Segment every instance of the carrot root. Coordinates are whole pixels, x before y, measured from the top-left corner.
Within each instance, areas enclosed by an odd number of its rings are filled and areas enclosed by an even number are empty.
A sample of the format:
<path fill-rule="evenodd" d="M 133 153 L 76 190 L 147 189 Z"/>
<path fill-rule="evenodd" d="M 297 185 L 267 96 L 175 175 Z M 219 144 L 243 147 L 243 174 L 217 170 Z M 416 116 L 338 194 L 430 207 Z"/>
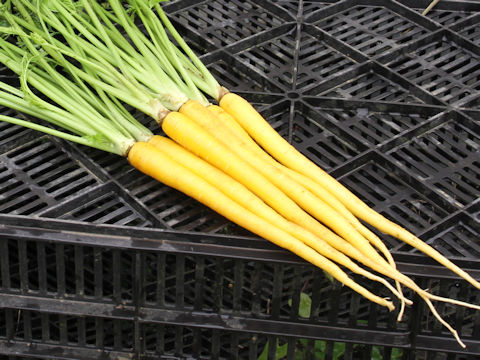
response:
<path fill-rule="evenodd" d="M 390 221 L 374 211 L 335 179 L 299 152 L 276 132 L 256 110 L 244 98 L 232 93 L 228 93 L 223 96 L 219 102 L 221 107 L 236 119 L 239 123 L 250 135 L 259 144 L 270 154 L 286 166 L 308 177 L 317 182 L 343 203 L 354 215 L 379 229 L 381 231 L 396 237 L 425 253 L 479 289 L 480 283 L 428 245 L 424 243 L 406 230 Z"/>
<path fill-rule="evenodd" d="M 427 299 L 422 297 L 427 304 L 430 309 L 432 313 L 437 319 L 440 323 L 444 325 L 452 334 L 458 343 L 462 348 L 466 348 L 466 346 L 460 338 L 457 331 L 440 316 L 435 308 L 431 302 L 427 297 Z"/>
<path fill-rule="evenodd" d="M 252 193 L 244 186 L 236 181 L 226 174 L 203 160 L 199 158 L 170 139 L 162 136 L 153 136 L 148 143 L 160 150 L 215 187 L 228 197 L 242 206 L 247 208 L 259 217 L 293 236 L 329 259 L 342 265 L 354 272 L 374 281 L 380 282 L 385 286 L 396 296 L 403 302 L 406 301 L 411 304 L 410 300 L 406 299 L 384 279 L 369 272 L 359 266 L 342 253 L 333 248 L 321 239 L 299 226 L 290 222 L 281 216 Z"/>
<path fill-rule="evenodd" d="M 314 250 L 297 239 L 260 218 L 235 202 L 204 180 L 150 144 L 141 142 L 137 142 L 130 150 L 128 157 L 129 161 L 135 168 L 159 181 L 180 191 L 202 203 L 233 222 L 281 247 L 290 251 L 329 273 L 339 281 L 373 302 L 386 307 L 391 311 L 395 308 L 393 303 L 374 294 L 354 281 L 335 264 Z"/>

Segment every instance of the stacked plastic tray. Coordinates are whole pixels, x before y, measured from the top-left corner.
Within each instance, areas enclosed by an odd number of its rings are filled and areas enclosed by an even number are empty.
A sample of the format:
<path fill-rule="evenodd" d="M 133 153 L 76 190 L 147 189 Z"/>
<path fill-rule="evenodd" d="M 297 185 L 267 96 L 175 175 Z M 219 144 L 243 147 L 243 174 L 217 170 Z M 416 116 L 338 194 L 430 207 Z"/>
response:
<path fill-rule="evenodd" d="M 463 351 L 417 297 L 399 324 L 394 313 L 390 313 L 325 277 L 323 273 L 298 258 L 241 229 L 191 199 L 134 171 L 123 158 L 75 145 L 8 124 L 0 123 L 0 359 L 402 359 L 477 359 L 480 353 L 480 312 L 438 303 L 439 312 L 457 329 L 468 347 Z M 360 1 L 214 0 L 208 1 L 176 0 L 164 6 L 184 36 L 222 83 L 252 101 L 283 136 L 380 212 L 411 230 L 476 277 L 480 276 L 480 2 L 442 1 L 425 17 L 420 15 L 427 1 Z M 421 285 L 443 295 L 480 304 L 480 292 L 424 256 L 391 238 L 383 236 L 402 269 Z M 354 279 L 387 297 L 387 292 L 360 278 Z M 16 82 L 6 69 L 0 69 L 0 80 Z M 2 115 L 12 111 L 0 108 Z"/>

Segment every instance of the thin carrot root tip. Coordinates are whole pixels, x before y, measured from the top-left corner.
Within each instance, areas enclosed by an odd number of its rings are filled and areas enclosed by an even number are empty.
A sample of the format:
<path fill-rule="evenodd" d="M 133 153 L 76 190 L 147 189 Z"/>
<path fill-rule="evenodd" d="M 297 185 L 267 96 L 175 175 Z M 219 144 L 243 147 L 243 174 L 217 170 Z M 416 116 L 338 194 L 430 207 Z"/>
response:
<path fill-rule="evenodd" d="M 386 306 L 389 310 L 391 312 L 395 310 L 395 307 L 393 303 L 389 301 L 391 299 L 387 298 L 384 298 L 384 299 L 386 302 Z"/>
<path fill-rule="evenodd" d="M 455 338 L 461 347 L 465 349 L 466 347 L 466 346 L 460 338 L 457 331 L 455 330 L 453 330 L 452 333 Z"/>
<path fill-rule="evenodd" d="M 453 299 L 430 294 L 431 293 L 426 293 L 425 296 L 431 299 L 431 300 L 443 302 L 465 307 L 477 310 L 480 310 L 480 305 L 477 305 Z"/>
<path fill-rule="evenodd" d="M 401 302 L 407 302 L 410 306 L 413 302 L 411 300 L 407 299 L 387 282 L 385 279 L 381 278 L 373 277 L 369 277 L 373 280 L 378 281 L 386 286 Z"/>
<path fill-rule="evenodd" d="M 456 340 L 462 348 L 466 348 L 466 346 L 461 340 L 459 336 L 457 331 L 439 315 L 436 309 L 433 305 L 431 301 L 422 294 L 419 294 L 423 299 L 430 309 L 432 313 L 440 323 L 444 325 L 450 332 L 455 338 Z"/>
<path fill-rule="evenodd" d="M 400 310 L 397 317 L 397 321 L 400 322 L 402 321 L 403 316 L 405 309 L 405 302 L 402 302 L 401 305 Z"/>

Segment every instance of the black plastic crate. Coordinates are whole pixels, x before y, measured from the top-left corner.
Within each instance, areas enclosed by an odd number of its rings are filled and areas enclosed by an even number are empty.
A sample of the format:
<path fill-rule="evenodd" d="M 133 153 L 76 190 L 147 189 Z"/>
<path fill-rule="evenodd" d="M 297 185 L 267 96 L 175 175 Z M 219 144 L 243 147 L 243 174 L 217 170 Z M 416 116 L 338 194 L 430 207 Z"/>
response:
<path fill-rule="evenodd" d="M 438 304 L 439 312 L 458 330 L 468 349 L 462 350 L 419 300 L 406 311 L 403 322 L 396 323 L 396 316 L 326 278 L 323 273 L 298 258 L 245 231 L 190 198 L 133 170 L 124 159 L 7 124 L 0 123 L 0 359 L 256 359 L 261 358 L 318 359 L 476 359 L 480 354 L 480 315 L 476 311 Z M 205 1 L 177 0 L 164 5 L 179 29 L 221 82 L 250 100 L 285 138 L 354 191 L 375 209 L 403 225 L 480 279 L 480 95 L 479 1 L 441 1 L 426 18 L 419 15 L 429 1 L 392 0 L 260 1 Z M 403 271 L 436 293 L 479 304 L 479 292 L 415 250 L 393 238 L 383 236 Z M 388 297 L 381 287 L 356 278 L 360 283 Z M 0 79 L 15 82 L 13 75 L 0 68 Z M 9 109 L 0 109 L 0 113 L 11 114 Z"/>

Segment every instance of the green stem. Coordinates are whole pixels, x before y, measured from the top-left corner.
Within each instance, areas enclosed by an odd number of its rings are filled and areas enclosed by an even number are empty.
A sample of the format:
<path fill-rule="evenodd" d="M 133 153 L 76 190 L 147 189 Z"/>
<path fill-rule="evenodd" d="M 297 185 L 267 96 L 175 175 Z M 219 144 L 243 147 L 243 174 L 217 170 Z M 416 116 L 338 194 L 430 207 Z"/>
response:
<path fill-rule="evenodd" d="M 103 90 L 97 88 L 96 90 L 99 96 L 101 101 L 96 101 L 95 104 L 98 110 L 106 117 L 116 124 L 118 128 L 127 134 L 134 137 L 137 141 L 144 141 L 152 136 L 152 134 L 135 120 L 127 111 L 122 112 L 119 110 L 124 109 L 116 99 L 112 100 Z M 73 50 L 83 56 L 84 56 L 84 49 L 74 44 L 72 47 Z M 91 90 L 82 82 L 82 88 L 86 93 L 87 95 L 94 96 Z M 95 76 L 95 73 L 88 67 L 84 68 L 91 76 Z M 73 30 L 67 25 L 67 29 L 73 34 Z"/>
<path fill-rule="evenodd" d="M 140 54 L 127 42 L 125 38 L 115 27 L 111 22 L 106 10 L 97 3 L 93 2 L 94 7 L 101 19 L 106 24 L 108 28 L 112 28 L 110 32 L 107 36 L 112 38 L 115 46 L 111 42 L 110 47 L 114 46 L 115 50 L 119 51 L 120 56 L 130 67 L 130 72 L 135 78 L 139 74 L 148 73 L 150 76 L 139 78 L 138 80 L 157 94 L 167 93 L 172 97 L 177 96 L 180 100 L 185 97 L 179 94 L 185 92 L 184 84 L 176 83 L 170 74 L 166 74 L 163 67 L 158 65 L 158 61 L 162 59 L 157 57 L 153 53 Z M 141 42 L 143 34 L 139 31 L 135 31 Z M 146 41 L 144 44 L 148 47 L 150 44 Z M 110 59 L 108 50 L 106 58 Z M 128 47 L 127 51 L 120 51 Z"/>
<path fill-rule="evenodd" d="M 206 101 L 180 62 L 175 51 L 176 47 L 171 43 L 165 30 L 149 7 L 143 1 L 135 1 L 138 10 L 137 11 L 143 23 L 150 35 L 150 36 L 154 42 L 161 45 L 162 51 L 168 59 L 169 61 L 180 73 L 187 86 L 189 97 L 205 104 Z"/>
<path fill-rule="evenodd" d="M 75 115 L 74 120 L 66 118 L 64 120 L 65 127 L 74 128 L 76 122 L 82 121 L 93 129 L 94 133 L 104 133 L 104 136 L 109 139 L 111 143 L 116 143 L 119 138 L 125 138 L 124 134 L 116 128 L 108 121 L 103 121 L 99 122 L 95 120 L 102 117 L 87 103 L 82 101 L 82 97 L 77 94 L 82 93 L 68 80 L 58 74 L 53 82 L 49 74 L 44 72 L 37 67 L 32 71 L 28 73 L 28 63 L 22 65 L 23 61 L 17 57 L 10 58 L 0 51 L 0 61 L 11 68 L 15 72 L 20 75 L 20 79 L 25 93 L 26 92 L 38 103 L 48 107 L 48 103 L 39 98 L 32 92 L 28 89 L 28 82 L 45 95 Z M 0 44 L 5 44 L 6 40 L 0 39 Z M 50 66 L 46 61 L 41 64 L 48 67 Z"/>
<path fill-rule="evenodd" d="M 48 46 L 55 50 L 60 52 L 65 55 L 82 62 L 85 65 L 92 66 L 95 70 L 95 72 L 101 73 L 103 79 L 108 81 L 111 85 L 119 82 L 125 86 L 132 95 L 141 101 L 146 102 L 148 101 L 145 91 L 136 83 L 134 79 L 128 76 L 128 71 L 123 70 L 127 72 L 127 75 L 119 73 L 106 59 L 111 58 L 111 54 L 108 54 L 107 57 L 103 56 L 94 57 L 98 63 L 94 63 L 93 61 L 86 58 L 80 57 L 65 46 L 55 46 L 52 44 L 45 43 L 41 45 Z M 70 40 L 76 42 L 78 46 L 83 48 L 84 43 L 77 37 L 71 34 L 66 27 L 61 26 L 61 24 L 57 24 L 57 31 Z M 62 66 L 64 66 L 71 70 L 74 66 L 69 62 L 62 62 Z M 79 70 L 77 67 L 76 74 Z M 87 81 L 89 80 L 85 79 L 83 80 Z"/>
<path fill-rule="evenodd" d="M 119 80 L 134 93 L 144 88 L 133 82 L 135 75 L 144 72 L 149 72 L 149 76 L 141 78 L 144 85 L 152 90 L 156 94 L 149 94 L 150 99 L 147 102 L 156 103 L 155 97 L 164 102 L 166 107 L 172 110 L 176 110 L 187 99 L 167 75 L 163 71 L 161 67 L 157 65 L 157 61 L 145 50 L 146 59 L 149 60 L 145 65 L 145 56 L 143 57 L 132 49 L 128 49 L 129 44 L 120 33 L 116 34 L 112 29 L 108 34 L 102 29 L 99 35 L 99 29 L 87 29 L 75 21 L 75 25 L 79 27 L 79 31 L 89 40 L 93 35 L 88 31 L 95 31 L 96 35 L 107 43 L 106 45 L 98 41 L 94 44 L 83 39 L 68 33 L 65 27 L 53 18 L 48 22 L 66 38 L 70 45 L 75 42 L 79 46 L 83 48 L 101 64 L 96 71 L 103 73 L 102 78 L 112 85 L 115 83 L 105 78 L 106 74 L 120 74 L 111 66 L 106 64 L 107 61 L 120 67 L 123 73 L 127 73 L 128 78 L 123 77 L 117 77 L 115 84 Z M 96 18 L 95 14 L 92 13 L 93 9 L 98 10 L 98 14 L 103 22 L 109 22 L 108 17 L 103 14 L 103 8 L 94 2 L 94 7 L 90 9 L 90 18 Z M 116 41 L 118 40 L 122 49 L 118 48 L 108 37 L 113 34 Z M 74 23 L 72 14 L 65 14 L 68 18 L 66 22 Z M 70 56 L 74 56 L 63 47 L 61 51 Z M 88 59 L 83 59 L 76 57 L 76 59 L 80 61 L 85 65 Z M 99 19 L 93 21 L 100 27 Z M 155 115 L 157 111 L 150 111 L 147 113 Z M 139 70 L 139 64 L 143 64 L 142 69 L 144 70 Z M 130 101 L 126 101 L 133 106 L 138 107 Z M 107 24 L 108 29 L 114 24 Z M 64 12 L 60 5 L 58 9 Z M 121 99 L 126 102 L 125 96 Z M 111 53 L 118 55 L 112 57 Z M 141 100 L 146 101 L 146 97 Z M 155 109 L 159 107 L 156 104 Z M 123 63 L 120 58 L 124 59 Z M 92 65 L 91 61 L 88 65 Z M 109 69 L 101 69 L 105 67 Z"/>
<path fill-rule="evenodd" d="M 64 55 L 65 51 L 69 50 L 68 56 L 78 60 L 78 55 L 85 57 L 85 53 L 79 45 L 67 47 L 48 32 L 47 23 L 62 24 L 55 21 L 51 12 L 46 11 L 45 21 L 40 21 L 41 30 L 33 18 L 41 19 L 40 2 L 36 0 L 37 7 L 24 0 L 14 0 L 22 18 L 8 13 L 4 14 L 14 32 L 8 33 L 18 37 L 19 41 L 15 43 L 0 38 L 0 61 L 6 65 L 19 75 L 22 91 L 0 81 L 0 104 L 64 128 L 68 132 L 62 131 L 29 121 L 3 115 L 0 121 L 5 121 L 47 133 L 61 138 L 121 155 L 126 155 L 129 148 L 135 143 L 135 139 L 147 140 L 153 135 L 129 114 L 116 98 L 111 98 L 104 89 L 108 89 L 114 97 L 121 95 L 122 78 L 111 72 L 113 66 L 107 62 L 91 61 L 84 65 L 84 71 L 70 63 Z M 73 78 L 68 80 L 57 70 L 56 65 L 63 65 Z M 30 84 L 51 101 L 45 101 L 29 88 Z M 141 93 L 146 102 L 153 100 L 137 86 L 135 90 Z M 68 26 L 63 27 L 64 33 L 73 36 L 73 28 Z M 106 70 L 99 71 L 99 64 L 111 67 Z M 40 43 L 46 52 L 42 52 L 36 47 Z M 151 109 L 155 108 L 154 104 L 149 104 Z M 35 10 L 30 17 L 29 11 Z M 25 29 L 32 34 L 25 33 Z"/>
<path fill-rule="evenodd" d="M 113 43 L 109 36 L 107 35 L 103 25 L 100 22 L 96 14 L 90 5 L 89 1 L 85 0 L 81 0 L 83 4 L 86 11 L 97 30 L 99 37 L 102 38 L 114 59 L 121 72 L 126 78 L 132 88 L 140 88 L 139 84 L 134 77 L 132 77 L 128 68 L 121 59 L 116 47 Z"/>
<path fill-rule="evenodd" d="M 181 36 L 177 31 L 166 15 L 161 7 L 160 8 L 159 3 L 155 4 L 155 8 L 160 18 L 165 26 L 170 32 L 174 38 L 183 50 L 202 74 L 205 79 L 209 85 L 209 90 L 207 93 L 214 98 L 218 100 L 220 86 L 216 80 L 211 74 L 210 72 L 202 62 L 191 49 Z"/>
<path fill-rule="evenodd" d="M 130 19 L 126 15 L 124 9 L 118 0 L 109 0 L 109 3 L 117 17 L 117 21 L 123 28 L 142 56 L 138 61 L 140 63 L 146 62 L 146 64 L 156 75 L 161 77 L 161 86 L 164 90 L 165 88 L 163 97 L 166 98 L 173 96 L 177 92 L 185 92 L 185 88 L 182 89 L 169 78 L 165 73 L 162 67 L 158 66 L 159 62 L 155 55 L 150 51 L 149 47 L 145 44 L 149 42 L 144 40 L 144 36 L 135 24 L 132 23 Z M 146 85 L 153 89 L 159 86 L 155 84 Z"/>
<path fill-rule="evenodd" d="M 73 58 L 80 62 L 85 66 L 95 70 L 96 74 L 101 77 L 103 81 L 98 78 L 75 66 L 70 61 L 61 61 L 62 66 L 73 75 L 86 82 L 96 89 L 100 89 L 147 113 L 154 116 L 158 110 L 158 105 L 152 104 L 155 99 L 145 91 L 133 86 L 106 61 L 99 64 L 81 56 L 77 53 L 65 48 L 59 48 L 52 44 L 44 42 L 41 44 L 46 49 L 54 50 L 60 53 Z M 58 79 L 60 75 L 54 74 L 60 84 L 67 84 L 62 80 Z M 118 87 L 119 82 L 128 86 L 128 88 Z M 44 62 L 43 66 L 48 66 Z"/>
<path fill-rule="evenodd" d="M 134 144 L 134 141 L 125 142 L 119 146 L 114 146 L 110 143 L 99 140 L 95 140 L 95 138 L 85 137 L 70 134 L 28 121 L 15 118 L 3 115 L 0 115 L 0 121 L 8 122 L 10 123 L 28 128 L 61 138 L 87 146 L 96 148 L 105 151 L 117 154 L 122 156 L 126 156 L 129 148 Z"/>
<path fill-rule="evenodd" d="M 0 90 L 3 90 L 3 93 L 8 93 L 17 97 L 21 98 L 23 95 L 23 93 L 18 89 L 12 86 L 1 81 L 0 82 Z"/>
<path fill-rule="evenodd" d="M 164 51 L 147 22 L 142 12 L 139 12 L 140 17 L 152 41 L 148 41 L 145 36 L 141 36 L 144 35 L 140 33 L 139 35 L 146 46 L 150 49 L 157 60 L 161 65 L 167 75 L 176 83 L 178 87 L 184 90 L 188 91 L 188 88 L 186 88 L 184 83 L 178 73 L 173 66 L 165 54 Z"/>
<path fill-rule="evenodd" d="M 19 31 L 20 37 L 31 53 L 30 59 L 34 59 L 39 62 L 41 68 L 44 69 L 56 84 L 60 84 L 67 91 L 77 93 L 76 89 L 61 75 L 50 65 L 31 42 L 29 38 L 22 30 L 12 17 L 8 14 L 5 14 L 5 16 L 12 26 Z M 27 93 L 28 91 L 32 97 L 34 94 L 28 90 L 28 78 L 30 75 L 28 68 L 30 60 L 24 58 L 22 61 L 22 67 L 21 75 L 22 85 Z M 69 106 L 76 106 L 78 110 L 88 116 L 86 109 L 82 104 L 73 103 L 66 101 Z M 64 96 L 59 94 L 56 98 L 57 99 Z M 32 76 L 34 82 L 38 81 L 33 76 Z M 40 101 L 38 97 L 36 97 L 37 101 Z M 49 90 L 53 90 L 52 86 Z M 39 85 L 33 85 L 37 87 Z"/>
<path fill-rule="evenodd" d="M 193 66 L 190 60 L 182 53 L 180 49 L 175 48 L 178 57 L 183 67 L 189 72 L 189 76 L 191 77 L 198 88 L 208 94 L 210 91 L 210 84 L 204 79 L 203 75 L 199 72 L 197 68 Z"/>
<path fill-rule="evenodd" d="M 57 126 L 61 126 L 67 130 L 83 136 L 86 135 L 93 135 L 96 133 L 80 122 L 69 113 L 58 108 L 48 103 L 41 106 L 34 106 L 26 100 L 23 99 L 5 92 L 0 92 L 0 105 L 33 116 L 41 118 L 50 118 L 47 120 Z"/>
<path fill-rule="evenodd" d="M 99 84 L 91 81 L 88 76 L 79 73 L 79 69 L 73 69 L 61 55 L 52 53 L 52 46 L 61 47 L 62 54 L 72 57 L 81 62 L 83 67 L 93 67 L 103 81 L 114 87 L 120 82 L 138 99 L 143 102 L 141 110 L 145 111 L 144 103 L 156 103 L 140 96 L 139 91 L 146 91 L 137 83 L 137 79 L 154 93 L 148 95 L 150 99 L 155 97 L 171 110 L 176 110 L 189 98 L 194 98 L 207 106 L 208 103 L 188 74 L 175 54 L 175 49 L 168 40 L 165 32 L 163 44 L 167 44 L 166 50 L 159 53 L 158 48 L 144 36 L 125 14 L 125 11 L 117 0 L 108 0 L 114 12 L 116 22 L 122 25 L 141 54 L 133 48 L 110 20 L 114 14 L 105 10 L 101 5 L 94 1 L 86 0 L 81 1 L 91 23 L 87 23 L 85 18 L 68 9 L 59 1 L 52 0 L 46 5 L 36 8 L 42 23 L 46 22 L 62 35 L 73 48 L 84 48 L 88 52 L 89 58 L 94 57 L 98 65 L 81 58 L 74 56 L 65 49 L 66 45 L 59 42 L 46 33 L 46 25 L 42 31 L 52 45 L 43 44 L 45 50 L 76 78 L 80 77 L 95 87 Z M 131 105 L 140 108 L 132 100 L 113 92 L 111 88 L 102 87 L 102 91 L 108 91 L 110 95 L 117 96 Z M 183 82 L 170 62 L 175 62 L 175 67 L 179 69 L 188 85 Z M 81 33 L 83 38 L 69 31 L 67 23 Z M 28 30 L 40 34 L 39 30 L 29 21 Z M 111 77 L 120 73 L 107 62 L 119 68 L 123 76 Z M 147 110 L 149 114 L 155 117 L 157 111 Z M 32 12 L 35 6 L 26 4 Z M 54 15 L 49 7 L 53 8 L 58 12 Z M 157 21 L 157 25 L 163 30 L 161 23 Z"/>

